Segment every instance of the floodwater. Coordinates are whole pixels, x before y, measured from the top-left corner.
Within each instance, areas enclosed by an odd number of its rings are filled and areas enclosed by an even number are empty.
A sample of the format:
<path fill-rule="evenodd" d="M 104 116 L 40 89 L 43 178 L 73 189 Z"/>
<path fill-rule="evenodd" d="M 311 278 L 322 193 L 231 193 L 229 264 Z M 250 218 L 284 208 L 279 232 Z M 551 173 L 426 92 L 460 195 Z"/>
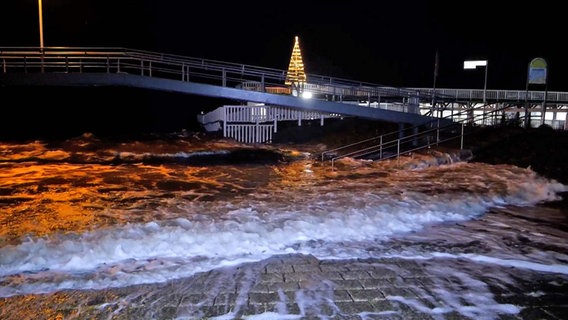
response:
<path fill-rule="evenodd" d="M 190 289 L 188 279 L 207 272 L 215 272 L 266 261 L 280 255 L 310 255 L 321 261 L 364 259 L 405 259 L 424 262 L 431 275 L 452 275 L 461 280 L 461 287 L 437 284 L 438 294 L 444 297 L 443 307 L 429 306 L 397 297 L 391 299 L 439 318 L 456 311 L 465 318 L 497 318 L 501 315 L 519 315 L 518 306 L 496 302 L 484 284 L 487 266 L 505 267 L 508 271 L 493 276 L 509 286 L 515 286 L 515 273 L 543 274 L 560 286 L 568 282 L 568 216 L 565 206 L 557 205 L 568 186 L 542 177 L 527 168 L 469 162 L 452 154 L 415 155 L 382 162 L 346 159 L 337 163 L 334 170 L 308 151 L 278 146 L 251 147 L 224 140 L 205 141 L 180 135 L 111 141 L 86 134 L 74 139 L 55 141 L 4 142 L 0 144 L 0 319 L 128 318 L 129 305 L 136 303 L 139 309 L 142 295 L 148 318 L 160 318 L 165 283 L 179 283 L 176 294 Z M 247 317 L 253 319 L 297 319 L 303 316 L 302 311 L 278 309 Z M 185 319 L 202 318 L 204 301 L 197 301 L 191 310 L 168 310 L 171 318 Z M 237 279 L 220 276 L 218 286 L 224 281 L 238 281 L 242 288 L 251 288 L 257 277 L 252 270 L 248 277 Z M 235 310 L 227 310 L 216 315 L 220 319 L 231 319 Z M 296 305 L 306 301 L 301 294 L 296 294 Z M 439 265 L 438 260 L 459 262 Z M 466 303 L 455 302 L 469 295 Z M 102 292 L 96 302 L 91 298 Z"/>

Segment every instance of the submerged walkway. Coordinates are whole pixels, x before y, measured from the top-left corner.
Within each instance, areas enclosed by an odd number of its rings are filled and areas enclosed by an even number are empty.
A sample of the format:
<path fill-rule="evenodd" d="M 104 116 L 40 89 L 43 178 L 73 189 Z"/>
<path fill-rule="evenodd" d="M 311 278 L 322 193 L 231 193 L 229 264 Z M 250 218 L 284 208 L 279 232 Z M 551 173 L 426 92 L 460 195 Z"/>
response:
<path fill-rule="evenodd" d="M 79 311 L 79 318 L 148 319 L 395 319 L 407 320 L 420 319 L 564 319 L 568 312 L 568 277 L 490 264 L 480 267 L 486 274 L 469 275 L 471 261 L 451 258 L 420 260 L 396 258 L 321 261 L 312 256 L 288 255 L 273 257 L 264 261 L 219 269 L 163 284 L 142 285 L 97 291 L 83 291 L 69 290 L 47 295 L 38 295 L 33 297 L 36 306 L 47 316 L 65 315 L 65 319 Z M 30 297 L 20 296 L 11 298 L 0 298 L 0 315 L 4 320 L 31 319 L 21 314 L 10 314 L 10 310 L 24 310 L 18 305 L 29 303 Z M 504 273 L 514 275 L 521 285 L 515 286 L 490 276 Z M 482 277 L 488 284 L 477 281 L 476 276 Z"/>

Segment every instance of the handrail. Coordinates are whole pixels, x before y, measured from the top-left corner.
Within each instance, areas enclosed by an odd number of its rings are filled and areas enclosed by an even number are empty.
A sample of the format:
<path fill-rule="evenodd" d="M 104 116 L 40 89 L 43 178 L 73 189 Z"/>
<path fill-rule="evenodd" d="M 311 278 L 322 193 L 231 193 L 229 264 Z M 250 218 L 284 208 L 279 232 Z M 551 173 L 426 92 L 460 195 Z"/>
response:
<path fill-rule="evenodd" d="M 199 58 L 120 47 L 35 47 L 16 46 L 12 47 L 0 47 L 0 57 L 5 58 L 16 58 L 18 53 L 28 58 L 35 57 L 47 58 L 57 56 L 84 56 L 114 58 L 125 57 L 152 62 L 167 63 L 178 66 L 201 68 L 211 71 L 221 71 L 239 73 L 243 75 L 264 78 L 264 83 L 270 80 L 276 81 L 277 84 L 285 79 L 287 71 L 286 70 Z M 372 83 L 314 74 L 307 74 L 308 82 L 318 85 L 344 90 L 348 89 L 361 94 L 368 94 L 373 97 L 382 96 L 389 96 L 414 98 L 420 101 L 430 101 L 434 98 L 438 101 L 452 101 L 457 102 L 461 99 L 478 99 L 482 97 L 484 90 L 488 99 L 494 101 L 542 101 L 545 93 L 541 91 L 511 90 L 497 90 L 430 88 L 411 88 L 405 87 L 399 88 Z M 568 92 L 555 92 L 546 92 L 546 101 L 551 102 L 563 102 L 568 103 Z M 322 93 L 329 93 L 330 90 L 322 90 Z"/>
<path fill-rule="evenodd" d="M 102 58 L 115 60 L 129 58 L 150 63 L 158 63 L 167 64 L 173 67 L 194 68 L 205 70 L 212 72 L 217 71 L 238 74 L 244 77 L 250 77 L 261 78 L 263 83 L 270 81 L 278 83 L 284 81 L 287 73 L 285 70 L 207 59 L 168 54 L 118 47 L 47 47 L 43 48 L 33 47 L 0 47 L 0 57 L 7 59 L 36 59 L 40 61 L 28 65 L 50 67 L 50 61 L 59 58 L 71 59 L 80 57 L 93 59 Z M 416 96 L 416 91 L 345 79 L 309 74 L 308 78 L 316 84 L 339 89 L 349 88 L 354 92 L 367 93 L 374 96 L 378 94 L 390 94 L 401 97 L 407 97 Z"/>
<path fill-rule="evenodd" d="M 424 130 L 420 132 L 405 136 L 402 138 L 386 140 L 385 138 L 394 135 L 400 135 L 400 131 L 394 131 L 375 137 L 370 138 L 336 148 L 324 151 L 321 154 L 322 163 L 325 160 L 325 155 L 334 152 L 375 140 L 380 142 L 374 145 L 353 151 L 334 157 L 330 159 L 332 170 L 334 170 L 335 161 L 347 157 L 360 157 L 379 152 L 379 160 L 389 159 L 395 157 L 399 157 L 401 153 L 412 152 L 426 148 L 428 148 L 433 144 L 438 145 L 442 143 L 456 139 L 460 136 L 462 140 L 459 148 L 463 149 L 464 126 L 466 122 L 475 123 L 476 121 L 483 120 L 490 118 L 502 111 L 508 109 L 508 107 L 503 107 L 476 115 L 472 109 L 454 114 L 452 116 L 457 116 L 465 114 L 472 114 L 473 116 L 465 118 L 441 127 L 440 126 L 441 120 L 447 117 L 434 120 L 428 123 L 410 128 L 407 130 L 414 130 L 424 125 L 428 126 L 437 121 L 436 127 Z M 422 136 L 428 135 L 434 132 L 436 133 L 436 142 L 431 144 L 429 141 L 426 145 L 419 146 L 414 148 L 401 151 L 400 146 L 410 142 L 414 143 L 416 139 Z M 444 130 L 450 130 L 459 125 L 461 128 L 460 133 L 445 139 L 440 139 L 440 133 Z M 384 150 L 396 146 L 398 151 L 388 156 L 383 156 Z"/>
<path fill-rule="evenodd" d="M 423 124 L 409 128 L 401 130 L 394 131 L 374 137 L 366 139 L 353 143 L 343 146 L 323 151 L 320 156 L 323 162 L 325 158 L 325 155 L 334 152 L 365 143 L 375 140 L 380 140 L 382 144 L 385 137 L 389 137 L 394 135 L 397 136 L 405 131 L 410 130 L 414 130 L 422 126 L 431 126 L 434 122 L 438 123 L 436 125 L 438 128 L 440 120 L 449 120 L 453 117 L 460 116 L 467 111 L 461 111 L 441 118 L 437 118 Z"/>
<path fill-rule="evenodd" d="M 486 90 L 482 89 L 463 89 L 441 88 L 436 89 L 430 88 L 408 88 L 423 93 L 432 95 L 435 90 L 438 101 L 444 101 L 448 100 L 453 101 L 457 99 L 464 99 L 468 101 L 474 100 L 479 101 L 483 98 L 483 94 L 485 93 L 488 100 L 496 102 L 507 101 L 513 101 L 521 103 L 525 102 L 525 99 L 531 102 L 535 102 L 539 103 L 543 102 L 545 95 L 545 91 L 528 90 L 498 90 L 490 89 Z M 546 101 L 550 103 L 563 103 L 568 105 L 568 92 L 556 91 L 546 91 Z"/>
<path fill-rule="evenodd" d="M 435 128 L 427 130 L 401 138 L 385 142 L 359 150 L 348 153 L 331 159 L 332 169 L 336 160 L 347 157 L 359 157 L 375 153 L 379 150 L 379 160 L 383 160 L 392 158 L 399 157 L 401 153 L 406 153 L 416 151 L 431 146 L 431 144 L 420 146 L 414 148 L 401 151 L 400 146 L 406 143 L 412 142 L 416 139 L 426 134 L 433 132 L 438 132 L 442 129 L 447 129 L 461 125 L 463 130 L 464 123 L 456 123 L 442 128 Z M 384 149 L 386 149 L 395 146 L 397 147 L 397 152 L 387 156 L 383 156 Z M 438 144 L 455 139 L 460 136 L 456 136 L 445 139 L 437 140 L 435 144 Z"/>
<path fill-rule="evenodd" d="M 397 145 L 399 148 L 401 144 L 413 141 L 417 138 L 426 134 L 434 132 L 439 133 L 443 129 L 450 129 L 455 127 L 461 125 L 463 126 L 463 122 L 457 122 L 446 126 L 428 129 L 423 131 L 400 138 L 383 142 L 378 145 L 376 145 L 359 150 L 354 151 L 337 157 L 332 158 L 332 165 L 335 160 L 346 157 L 358 157 L 367 155 L 375 152 L 377 148 L 382 149 Z M 380 160 L 400 155 L 401 150 L 397 150 L 397 153 L 392 156 L 384 157 L 380 156 Z M 448 141 L 458 137 L 458 136 L 443 140 L 437 139 L 435 144 L 438 144 L 442 141 Z M 413 150 L 418 150 L 422 148 L 418 147 Z M 404 150 L 404 152 L 408 152 L 408 150 Z M 427 147 L 431 144 L 429 144 L 424 147 Z"/>
<path fill-rule="evenodd" d="M 196 79 L 207 79 L 207 81 L 220 81 L 222 86 L 238 86 L 249 81 L 260 82 L 259 90 L 266 92 L 266 87 L 288 87 L 283 84 L 287 71 L 279 69 L 170 54 L 118 47 L 0 47 L 0 72 L 5 73 L 16 71 L 30 72 L 35 71 L 46 72 L 50 71 L 63 72 L 105 72 L 136 73 L 144 76 L 173 78 L 177 80 L 188 81 Z M 315 94 L 339 97 L 336 101 L 352 100 L 359 97 L 369 100 L 413 106 L 418 106 L 421 102 L 434 100 L 462 104 L 482 96 L 481 90 L 447 89 L 400 88 L 313 74 L 307 74 L 309 89 Z M 487 90 L 487 97 L 492 101 L 517 101 L 521 102 L 525 99 L 531 103 L 542 100 L 545 94 L 538 91 L 499 91 Z M 549 103 L 560 101 L 568 101 L 568 92 L 548 92 L 546 96 Z"/>
<path fill-rule="evenodd" d="M 401 133 L 400 129 L 399 131 L 395 131 L 391 132 L 378 136 L 373 137 L 359 141 L 346 145 L 331 149 L 323 151 L 321 154 L 321 157 L 322 161 L 325 161 L 325 155 L 331 153 L 339 151 L 345 149 L 349 148 L 369 142 L 375 140 L 379 141 L 380 144 L 384 143 L 385 138 L 390 136 L 393 135 L 399 136 Z M 403 129 L 404 132 L 408 129 Z M 393 140 L 388 140 L 391 141 Z"/>

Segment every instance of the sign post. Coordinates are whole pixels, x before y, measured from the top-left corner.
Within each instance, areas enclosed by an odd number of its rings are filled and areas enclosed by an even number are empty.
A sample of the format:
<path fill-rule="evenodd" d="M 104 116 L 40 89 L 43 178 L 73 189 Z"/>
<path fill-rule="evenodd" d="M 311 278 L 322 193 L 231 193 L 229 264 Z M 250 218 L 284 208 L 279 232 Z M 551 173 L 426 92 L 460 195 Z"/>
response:
<path fill-rule="evenodd" d="M 433 117 L 435 116 L 436 104 L 437 103 L 436 98 L 436 83 L 438 75 L 439 63 L 439 55 L 437 50 L 435 54 L 434 70 L 433 89 L 432 99 L 431 106 L 431 116 Z M 441 114 L 436 116 L 441 117 Z"/>
<path fill-rule="evenodd" d="M 485 76 L 483 94 L 483 104 L 486 105 L 486 99 L 487 83 L 487 79 L 488 61 L 486 60 L 470 60 L 468 61 L 464 61 L 464 69 L 476 69 L 478 66 L 485 67 Z"/>
<path fill-rule="evenodd" d="M 546 60 L 542 58 L 538 57 L 531 60 L 528 66 L 527 80 L 526 84 L 525 105 L 525 128 L 530 128 L 530 120 L 531 118 L 529 110 L 529 103 L 528 99 L 529 87 L 530 84 L 543 85 L 545 86 L 544 91 L 544 96 L 542 104 L 541 119 L 541 125 L 544 124 L 546 111 L 547 86 L 547 82 L 548 68 Z"/>

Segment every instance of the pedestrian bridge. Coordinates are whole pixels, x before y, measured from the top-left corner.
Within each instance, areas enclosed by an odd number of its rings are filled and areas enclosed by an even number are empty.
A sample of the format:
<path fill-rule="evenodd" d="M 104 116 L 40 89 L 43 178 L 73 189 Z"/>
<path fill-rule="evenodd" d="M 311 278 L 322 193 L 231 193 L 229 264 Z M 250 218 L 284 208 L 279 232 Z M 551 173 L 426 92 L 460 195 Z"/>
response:
<path fill-rule="evenodd" d="M 417 124 L 429 121 L 429 117 L 412 112 L 366 108 L 342 102 L 360 97 L 380 97 L 402 106 L 417 105 L 416 91 L 376 86 L 328 77 L 312 76 L 309 80 L 315 99 L 305 99 L 302 95 L 282 94 L 284 92 L 304 93 L 306 89 L 298 87 L 293 90 L 284 85 L 286 71 L 255 66 L 120 48 L 58 48 L 0 48 L 0 85 L 85 86 L 125 86 L 239 100 L 245 102 L 262 103 L 326 113 L 335 113 L 372 119 Z"/>
<path fill-rule="evenodd" d="M 544 121 L 547 110 L 553 110 L 555 119 L 565 119 L 568 105 L 568 92 L 559 92 L 459 89 L 398 88 L 325 76 L 307 74 L 307 83 L 284 85 L 287 71 L 277 69 L 123 48 L 55 47 L 42 48 L 20 47 L 0 47 L 0 86 L 124 86 L 238 100 L 244 102 L 317 113 L 323 117 L 348 116 L 413 125 L 425 124 L 433 120 L 454 121 L 453 115 L 464 110 L 479 107 L 483 110 L 500 108 L 508 105 L 513 112 L 519 112 L 540 114 L 540 120 Z M 308 93 L 313 97 L 307 98 Z"/>

